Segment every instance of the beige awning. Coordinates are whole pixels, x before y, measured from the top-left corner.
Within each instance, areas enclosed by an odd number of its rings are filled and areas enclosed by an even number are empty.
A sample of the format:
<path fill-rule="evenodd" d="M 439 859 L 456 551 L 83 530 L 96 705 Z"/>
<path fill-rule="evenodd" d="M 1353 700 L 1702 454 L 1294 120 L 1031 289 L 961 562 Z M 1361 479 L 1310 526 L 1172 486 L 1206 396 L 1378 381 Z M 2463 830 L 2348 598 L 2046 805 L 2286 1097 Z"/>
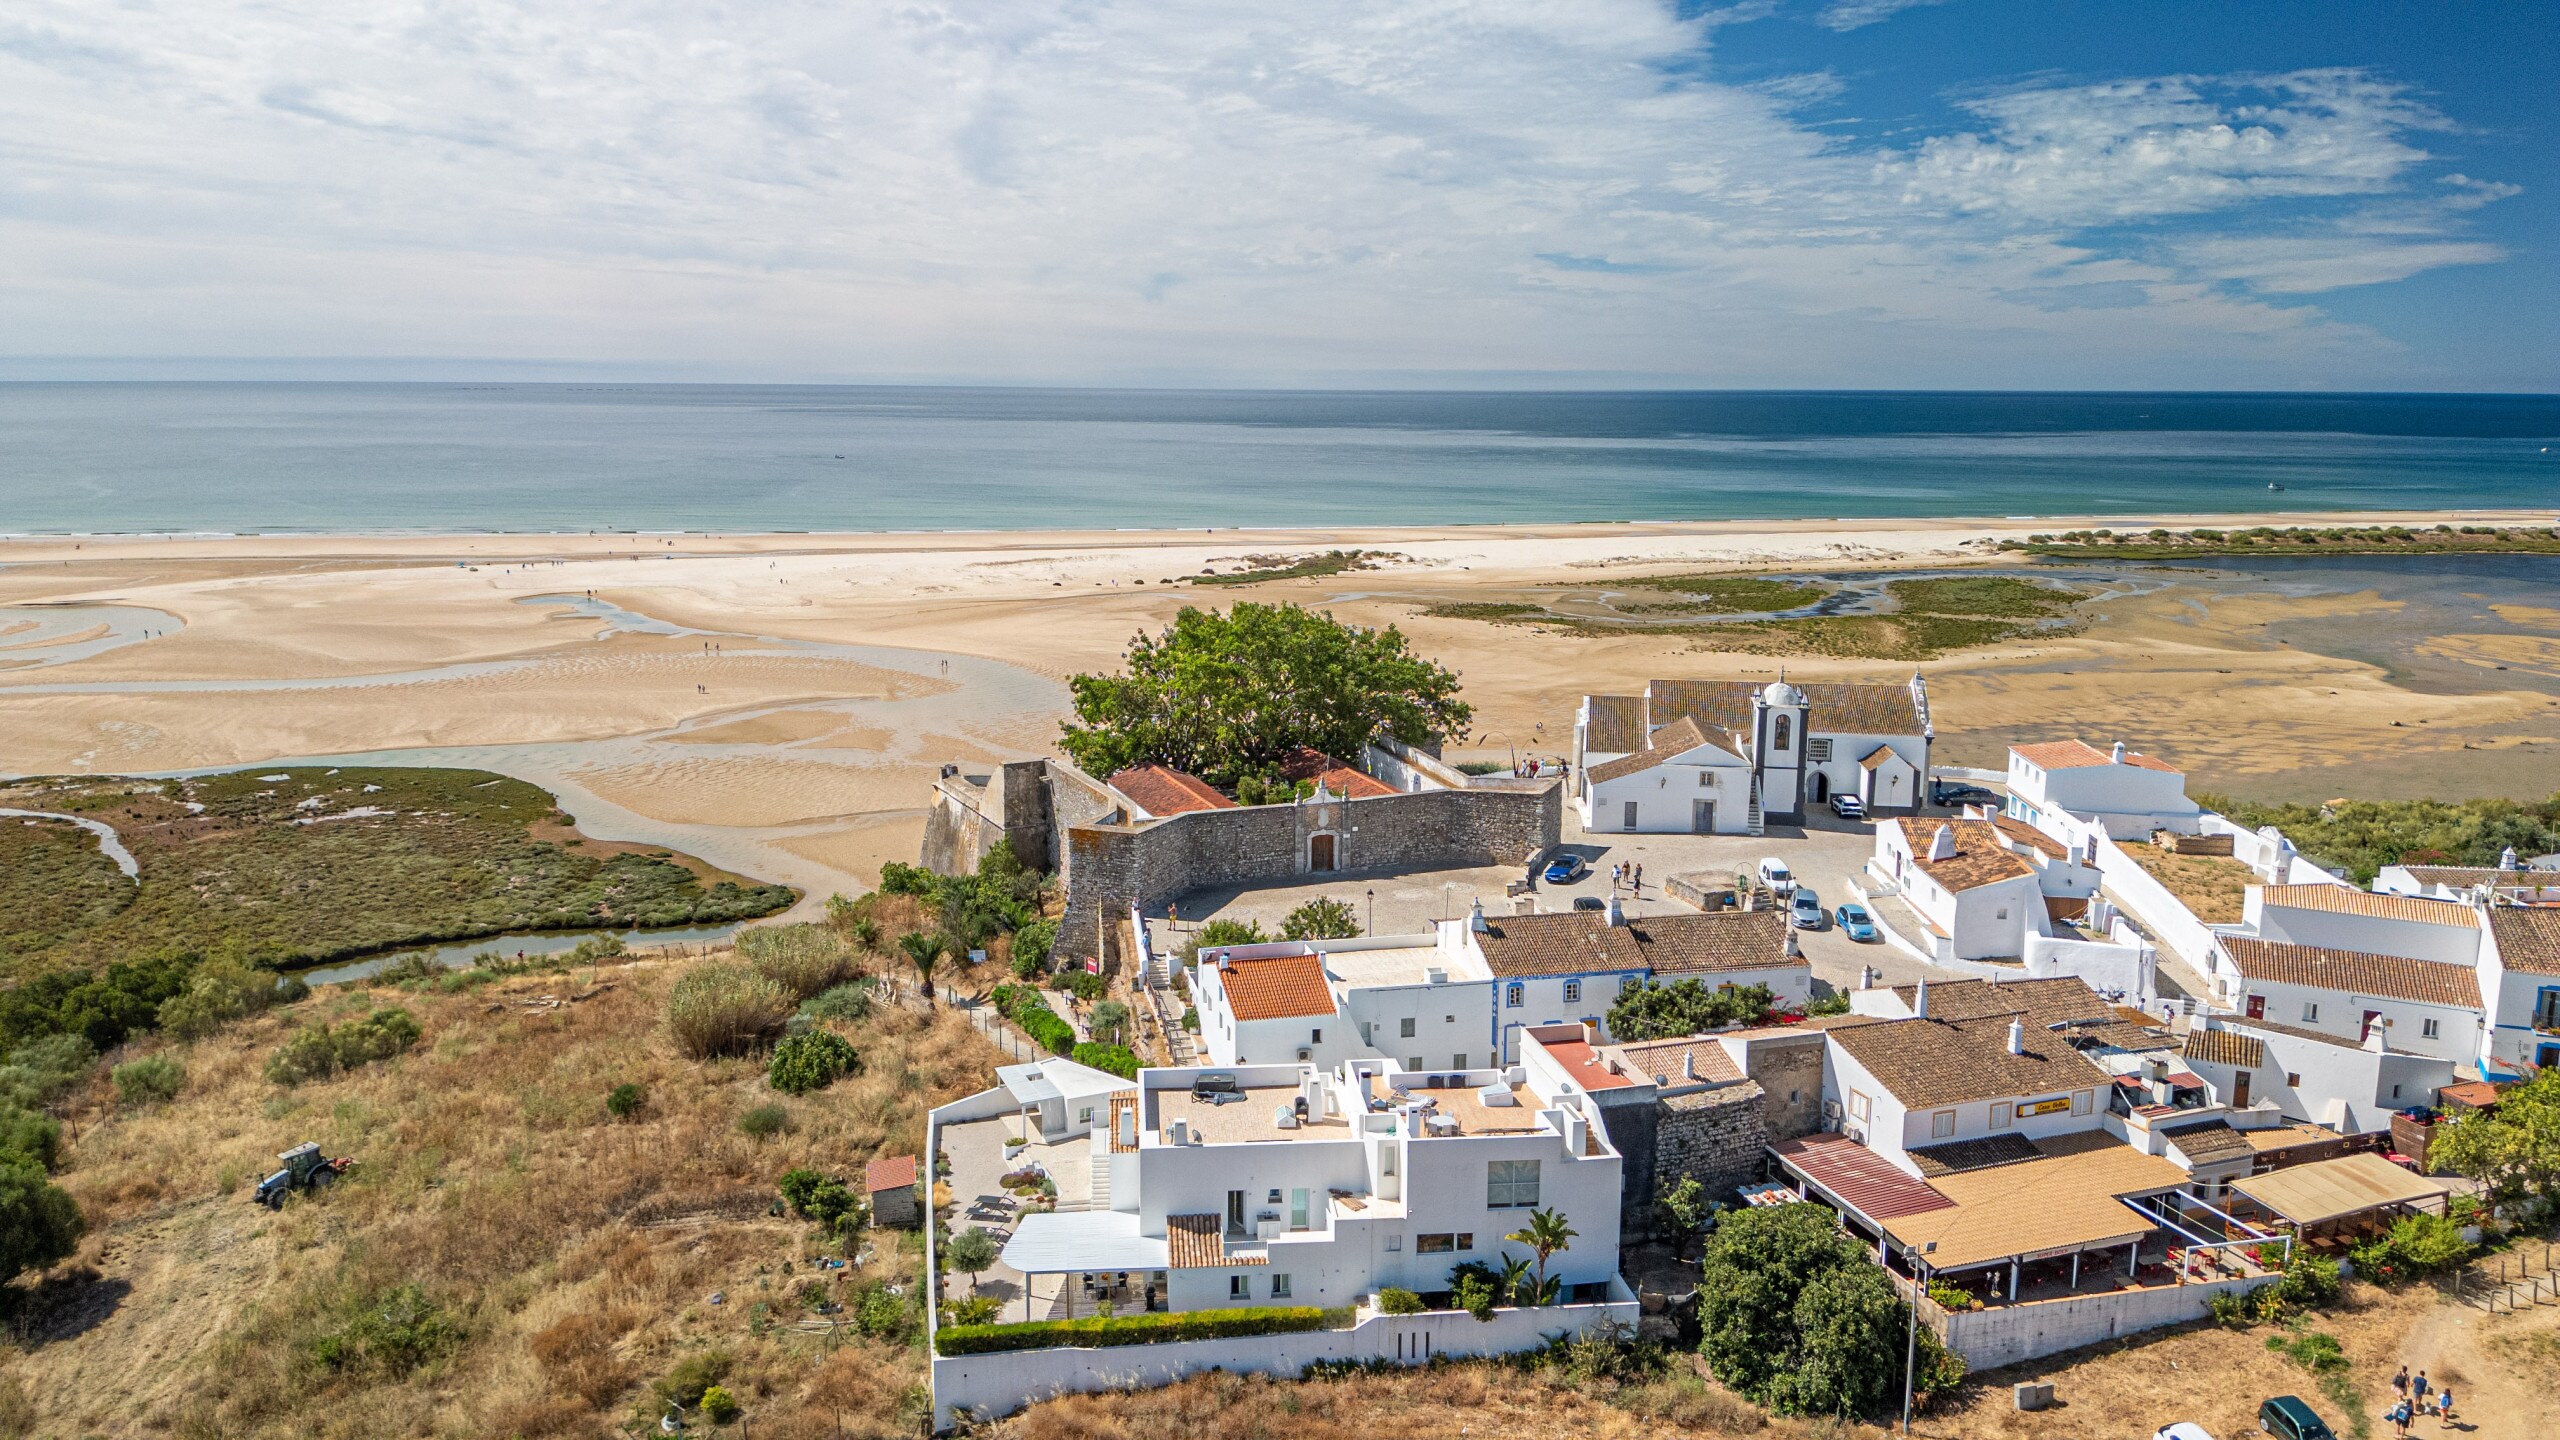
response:
<path fill-rule="evenodd" d="M 2362 1153 L 2287 1168 L 2231 1182 L 2234 1190 L 2293 1224 L 2310 1225 L 2396 1205 L 2416 1204 L 2442 1196 L 2447 1188 L 2374 1154 Z"/>

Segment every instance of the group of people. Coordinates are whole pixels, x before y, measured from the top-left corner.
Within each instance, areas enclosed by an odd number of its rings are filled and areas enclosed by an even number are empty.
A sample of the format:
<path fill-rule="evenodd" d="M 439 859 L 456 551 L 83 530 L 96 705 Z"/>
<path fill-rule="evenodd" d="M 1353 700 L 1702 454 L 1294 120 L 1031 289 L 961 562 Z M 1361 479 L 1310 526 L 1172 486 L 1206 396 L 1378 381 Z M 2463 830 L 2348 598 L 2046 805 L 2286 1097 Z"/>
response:
<path fill-rule="evenodd" d="M 1628 888 L 1640 897 L 1642 881 L 1642 868 L 1640 862 L 1622 862 L 1613 864 L 1610 874 L 1612 889 Z"/>
<path fill-rule="evenodd" d="M 2440 1424 L 2452 1422 L 2454 1414 L 2454 1396 L 2450 1383 L 2439 1388 L 2432 1385 L 2423 1368 L 2413 1377 L 2404 1364 L 2391 1382 L 2397 1398 L 2395 1405 L 2386 1417 L 2394 1424 L 2396 1436 L 2407 1437 L 2413 1422 L 2433 1414 Z"/>

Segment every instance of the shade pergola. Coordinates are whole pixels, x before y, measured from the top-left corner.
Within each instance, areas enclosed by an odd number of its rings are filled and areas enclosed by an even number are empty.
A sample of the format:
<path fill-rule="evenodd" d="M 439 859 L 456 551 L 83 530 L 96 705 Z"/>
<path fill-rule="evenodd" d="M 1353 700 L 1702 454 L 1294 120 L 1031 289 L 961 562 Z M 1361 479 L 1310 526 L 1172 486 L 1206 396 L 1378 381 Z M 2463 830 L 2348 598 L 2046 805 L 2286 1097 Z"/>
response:
<path fill-rule="evenodd" d="M 2444 1198 L 2446 1187 L 2373 1154 L 2360 1153 L 2283 1169 L 2231 1182 L 2231 1189 L 2293 1226 L 2309 1227 L 2379 1210 L 2414 1207 Z"/>
<path fill-rule="evenodd" d="M 1025 1276 L 1024 1293 L 1026 1319 L 1031 1306 L 1031 1277 L 1046 1274 L 1074 1276 L 1129 1272 L 1151 1274 L 1167 1270 L 1171 1263 L 1169 1238 L 1141 1235 L 1138 1216 L 1133 1212 L 1091 1211 L 1025 1215 L 1000 1254 L 1003 1263 Z M 1071 1285 L 1061 1291 L 1073 1316 L 1073 1289 Z"/>

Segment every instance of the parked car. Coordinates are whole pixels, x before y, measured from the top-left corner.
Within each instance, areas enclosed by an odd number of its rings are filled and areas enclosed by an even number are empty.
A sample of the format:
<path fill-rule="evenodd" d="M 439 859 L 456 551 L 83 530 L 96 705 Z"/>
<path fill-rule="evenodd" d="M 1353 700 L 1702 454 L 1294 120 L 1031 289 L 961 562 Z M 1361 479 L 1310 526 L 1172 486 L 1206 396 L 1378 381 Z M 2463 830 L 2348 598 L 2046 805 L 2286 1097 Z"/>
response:
<path fill-rule="evenodd" d="M 1579 911 L 1601 911 L 1606 909 L 1606 901 L 1598 895 L 1580 895 L 1573 898 L 1572 909 Z"/>
<path fill-rule="evenodd" d="M 1793 891 L 1791 898 L 1791 922 L 1796 928 L 1819 930 L 1827 923 L 1827 915 L 1816 891 L 1809 887 L 1800 887 Z"/>
<path fill-rule="evenodd" d="M 1975 804 L 1998 806 L 2002 803 L 2000 795 L 1981 786 L 1963 782 L 1932 782 L 1930 790 L 1931 803 L 1944 808 L 1956 808 L 1964 805 Z"/>
<path fill-rule="evenodd" d="M 1587 876 L 1590 868 L 1587 861 L 1580 855 L 1568 852 L 1557 857 L 1548 864 L 1543 873 L 1543 878 L 1547 883 L 1560 884 L 1573 883 Z"/>
<path fill-rule="evenodd" d="M 1843 819 L 1856 820 L 1865 818 L 1866 814 L 1862 799 L 1852 794 L 1836 793 L 1830 797 L 1829 803 L 1836 815 Z"/>
<path fill-rule="evenodd" d="M 2282 1440 L 2336 1440 L 2333 1430 L 2300 1397 L 2288 1395 L 2267 1399 L 2261 1406 L 2258 1421 L 2261 1430 Z"/>
<path fill-rule="evenodd" d="M 1840 905 L 1835 913 L 1842 932 L 1854 941 L 1871 942 L 1878 938 L 1878 931 L 1870 915 L 1862 905 L 1853 902 Z"/>
<path fill-rule="evenodd" d="M 1780 896 L 1790 895 L 1796 888 L 1796 881 L 1786 863 L 1777 857 L 1765 857 L 1758 862 L 1757 873 L 1759 881 Z"/>
<path fill-rule="evenodd" d="M 2213 1436 L 2201 1426 L 2191 1422 L 2176 1422 L 2156 1430 L 2153 1440 L 2214 1440 Z"/>

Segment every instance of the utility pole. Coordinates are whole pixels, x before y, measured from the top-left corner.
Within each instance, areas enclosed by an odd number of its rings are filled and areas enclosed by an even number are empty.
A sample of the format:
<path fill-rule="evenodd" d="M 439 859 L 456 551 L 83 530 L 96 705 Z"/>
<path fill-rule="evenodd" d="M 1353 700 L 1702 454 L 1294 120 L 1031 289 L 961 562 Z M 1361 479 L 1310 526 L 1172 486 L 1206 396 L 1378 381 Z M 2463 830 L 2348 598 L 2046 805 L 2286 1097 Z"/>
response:
<path fill-rule="evenodd" d="M 1935 1251 L 1935 1244 L 1933 1240 L 1927 1243 L 1920 1256 L 1906 1250 L 1906 1258 L 1911 1264 L 1913 1272 L 1913 1293 L 1909 1309 L 1909 1326 L 1906 1345 L 1906 1371 L 1900 1431 L 1909 1434 L 1916 1358 L 1916 1334 L 1918 1306 L 1927 1284 L 1921 1276 L 1926 1268 L 1921 1256 Z"/>

